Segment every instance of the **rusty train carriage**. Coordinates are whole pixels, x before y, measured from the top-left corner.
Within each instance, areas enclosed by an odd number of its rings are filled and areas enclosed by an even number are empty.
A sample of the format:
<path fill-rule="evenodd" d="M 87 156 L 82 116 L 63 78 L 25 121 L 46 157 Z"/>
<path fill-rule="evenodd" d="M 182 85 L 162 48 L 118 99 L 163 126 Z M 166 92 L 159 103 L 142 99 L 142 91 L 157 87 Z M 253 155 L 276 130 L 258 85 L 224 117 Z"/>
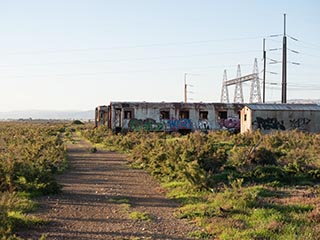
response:
<path fill-rule="evenodd" d="M 96 106 L 95 113 L 95 126 L 99 126 L 104 125 L 106 124 L 108 117 L 108 106 L 98 106 L 97 108 Z"/>
<path fill-rule="evenodd" d="M 320 132 L 320 126 L 319 122 L 320 116 L 320 106 L 315 104 L 239 104 L 235 103 L 231 104 L 221 103 L 185 103 L 173 102 L 169 103 L 163 102 L 154 103 L 148 102 L 112 102 L 107 106 L 100 106 L 96 108 L 95 121 L 96 126 L 104 125 L 116 132 L 125 131 L 135 131 L 146 130 L 144 131 L 188 132 L 196 130 L 206 131 L 222 129 L 226 129 L 236 132 L 240 131 L 240 124 L 242 133 L 259 129 L 264 133 L 268 133 L 277 130 L 291 130 L 296 129 L 308 132 Z"/>
<path fill-rule="evenodd" d="M 116 132 L 125 131 L 138 131 L 143 130 L 147 131 L 184 132 L 188 132 L 196 130 L 207 131 L 221 129 L 227 129 L 233 131 L 240 131 L 240 111 L 243 107 L 243 104 L 208 103 L 204 103 L 160 102 L 111 102 L 109 106 L 100 106 L 96 108 L 95 122 L 97 127 L 98 126 L 104 125 Z"/>

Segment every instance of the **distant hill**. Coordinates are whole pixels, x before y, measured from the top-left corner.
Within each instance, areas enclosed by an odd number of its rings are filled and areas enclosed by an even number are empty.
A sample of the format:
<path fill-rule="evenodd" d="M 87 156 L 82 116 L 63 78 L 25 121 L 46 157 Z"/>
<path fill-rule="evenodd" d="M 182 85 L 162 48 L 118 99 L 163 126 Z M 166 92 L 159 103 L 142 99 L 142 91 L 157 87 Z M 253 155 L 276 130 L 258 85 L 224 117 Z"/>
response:
<path fill-rule="evenodd" d="M 77 119 L 82 120 L 93 120 L 94 118 L 94 112 L 93 110 L 83 111 L 59 111 L 39 110 L 32 110 L 28 111 L 16 111 L 4 112 L 0 112 L 0 119 L 2 120 L 6 120 L 27 119 L 40 119 L 69 120 L 73 120 Z"/>
<path fill-rule="evenodd" d="M 288 102 L 286 103 L 291 104 L 320 104 L 320 99 L 290 99 L 286 101 Z M 265 103 L 281 103 L 281 101 L 268 101 Z"/>
<path fill-rule="evenodd" d="M 292 104 L 320 104 L 320 99 L 291 99 L 287 100 L 287 103 Z M 265 103 L 281 103 L 281 101 L 268 101 Z"/>
<path fill-rule="evenodd" d="M 305 104 L 320 104 L 320 99 L 292 99 L 288 100 L 288 103 Z"/>

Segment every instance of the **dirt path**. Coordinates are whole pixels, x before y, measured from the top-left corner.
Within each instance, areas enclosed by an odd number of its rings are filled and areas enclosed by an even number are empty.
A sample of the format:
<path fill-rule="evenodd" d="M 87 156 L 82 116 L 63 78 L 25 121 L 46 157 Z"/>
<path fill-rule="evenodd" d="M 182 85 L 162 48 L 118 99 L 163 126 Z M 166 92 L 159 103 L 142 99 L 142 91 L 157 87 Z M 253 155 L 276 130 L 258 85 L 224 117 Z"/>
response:
<path fill-rule="evenodd" d="M 36 214 L 49 222 L 45 225 L 28 231 L 22 235 L 37 240 L 43 233 L 47 234 L 47 239 L 154 239 L 190 239 L 188 234 L 197 228 L 182 220 L 174 218 L 173 213 L 179 204 L 165 198 L 165 194 L 159 185 L 145 172 L 127 167 L 126 162 L 122 155 L 115 153 L 100 150 L 96 153 L 89 153 L 90 145 L 79 139 L 76 144 L 68 145 L 68 152 L 70 167 L 65 173 L 58 178 L 58 182 L 63 185 L 63 194 L 39 198 L 40 206 Z M 151 217 L 151 221 L 136 220 L 129 216 L 133 212 L 147 212 Z"/>

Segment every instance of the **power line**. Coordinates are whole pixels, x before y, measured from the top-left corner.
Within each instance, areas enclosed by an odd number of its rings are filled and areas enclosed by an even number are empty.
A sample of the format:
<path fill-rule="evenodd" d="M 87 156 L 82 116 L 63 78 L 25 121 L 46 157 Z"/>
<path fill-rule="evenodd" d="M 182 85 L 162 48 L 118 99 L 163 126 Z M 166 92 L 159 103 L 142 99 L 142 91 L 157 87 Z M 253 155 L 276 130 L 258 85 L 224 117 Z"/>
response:
<path fill-rule="evenodd" d="M 304 44 L 314 46 L 311 48 L 314 48 L 320 50 L 320 45 L 318 45 L 316 44 L 303 41 L 300 40 L 299 42 L 304 43 Z"/>
<path fill-rule="evenodd" d="M 116 71 L 101 72 L 73 73 L 59 73 L 44 75 L 26 75 L 6 76 L 2 76 L 3 79 L 14 78 L 38 78 L 53 77 L 74 76 L 88 76 L 95 75 L 116 74 L 124 74 L 139 73 L 160 72 L 165 71 L 163 72 L 170 71 L 179 71 L 187 69 L 185 68 L 187 67 L 180 67 L 178 68 L 165 68 L 153 70 L 136 69 L 132 70 Z M 202 66 L 187 68 L 189 69 L 211 69 L 227 67 L 233 67 L 233 65 L 219 65 L 221 66 L 215 65 L 217 66 Z M 247 66 L 252 64 L 242 64 L 243 66 Z"/>
<path fill-rule="evenodd" d="M 304 53 L 299 53 L 302 55 L 303 55 L 311 57 L 320 58 L 320 55 L 316 55 Z"/>
<path fill-rule="evenodd" d="M 95 48 L 83 48 L 67 49 L 63 49 L 36 51 L 25 51 L 9 52 L 5 53 L 3 52 L 0 54 L 5 55 L 14 55 L 27 54 L 25 55 L 32 54 L 53 54 L 71 52 L 78 52 L 99 51 L 103 51 L 114 50 L 125 49 L 146 48 L 161 47 L 172 46 L 193 45 L 200 44 L 204 44 L 214 42 L 235 41 L 245 40 L 256 39 L 260 39 L 264 36 L 252 36 L 250 37 L 226 38 L 222 39 L 201 40 L 197 41 L 177 42 L 158 43 L 142 44 L 138 45 L 116 46 L 111 47 Z"/>
<path fill-rule="evenodd" d="M 250 53 L 260 52 L 260 50 L 243 50 L 245 51 L 227 52 L 218 52 L 214 53 L 198 54 L 185 55 L 167 56 L 154 57 L 136 58 L 130 58 L 114 59 L 110 59 L 93 61 L 75 62 L 49 63 L 23 64 L 19 64 L 19 66 L 34 66 L 63 65 L 86 64 L 88 63 L 91 64 L 101 63 L 108 62 L 122 62 L 131 61 L 129 62 L 136 61 L 155 60 L 168 59 L 172 59 L 176 58 L 177 59 L 181 58 L 196 57 L 201 57 L 219 55 L 239 54 Z M 0 65 L 0 67 L 10 67 L 10 65 Z"/>
<path fill-rule="evenodd" d="M 320 88 L 320 84 L 307 84 L 295 83 L 291 83 L 287 85 L 293 88 L 295 87 L 300 88 L 303 90 L 302 88 L 308 87 L 311 88 Z M 281 86 L 281 83 L 273 82 L 268 82 L 270 81 L 266 82 L 266 84 L 276 86 Z"/>
<path fill-rule="evenodd" d="M 290 35 L 290 39 L 295 40 L 290 42 L 294 44 L 294 45 L 299 47 L 300 48 L 311 49 L 320 51 L 320 46 L 316 44 L 312 43 L 309 43 L 295 38 L 291 36 Z M 298 44 L 301 43 L 303 44 Z"/>

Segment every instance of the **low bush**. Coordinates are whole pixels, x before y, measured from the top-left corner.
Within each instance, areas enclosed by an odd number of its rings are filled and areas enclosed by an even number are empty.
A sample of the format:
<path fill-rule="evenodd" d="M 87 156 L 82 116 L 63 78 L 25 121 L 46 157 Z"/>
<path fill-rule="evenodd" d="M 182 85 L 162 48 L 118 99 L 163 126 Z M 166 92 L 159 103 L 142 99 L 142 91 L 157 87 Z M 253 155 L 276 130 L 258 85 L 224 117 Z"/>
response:
<path fill-rule="evenodd" d="M 83 125 L 85 124 L 81 121 L 79 120 L 75 120 L 71 123 L 74 125 Z"/>
<path fill-rule="evenodd" d="M 31 218 L 24 214 L 25 211 L 30 211 L 34 205 L 29 199 L 33 196 L 56 193 L 60 191 L 60 186 L 56 181 L 54 175 L 63 171 L 66 167 L 66 152 L 61 137 L 62 133 L 65 132 L 65 127 L 59 124 L 52 125 L 48 124 L 24 123 L 6 123 L 4 122 L 0 124 L 0 218 L 0 234 L 1 238 L 15 238 L 11 236 L 15 230 L 35 224 L 41 223 L 40 219 Z"/>

